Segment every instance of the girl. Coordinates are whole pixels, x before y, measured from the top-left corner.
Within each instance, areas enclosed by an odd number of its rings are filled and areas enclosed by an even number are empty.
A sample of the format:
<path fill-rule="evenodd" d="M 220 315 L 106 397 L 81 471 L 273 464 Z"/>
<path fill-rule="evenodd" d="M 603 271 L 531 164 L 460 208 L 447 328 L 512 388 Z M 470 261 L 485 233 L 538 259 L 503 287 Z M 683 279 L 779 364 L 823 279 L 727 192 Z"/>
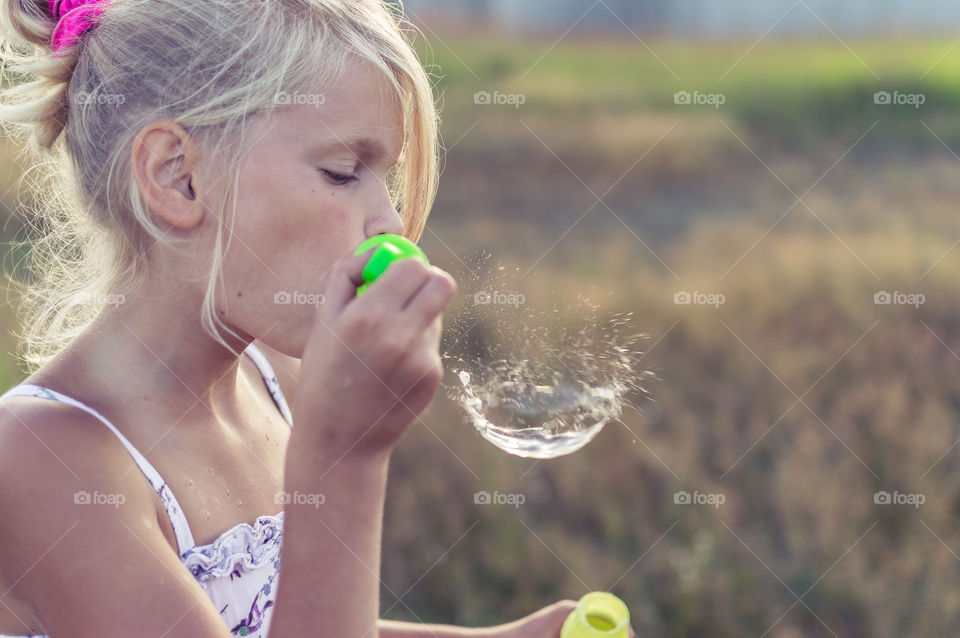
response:
<path fill-rule="evenodd" d="M 375 0 L 2 0 L 3 59 L 13 72 L 0 107 L 0 119 L 44 155 L 42 239 L 35 252 L 40 277 L 25 294 L 24 352 L 31 376 L 1 397 L 0 422 L 0 633 L 64 638 L 152 636 L 225 637 L 231 635 L 290 637 L 516 636 L 554 638 L 573 604 L 566 600 L 511 624 L 475 630 L 378 621 L 379 554 L 385 481 L 391 448 L 436 392 L 442 373 L 438 352 L 442 313 L 455 291 L 448 274 L 410 260 L 396 264 L 361 298 L 354 294 L 366 256 L 350 256 L 355 246 L 374 234 L 391 232 L 420 237 L 436 185 L 436 118 L 429 80 L 402 33 L 397 15 Z"/>

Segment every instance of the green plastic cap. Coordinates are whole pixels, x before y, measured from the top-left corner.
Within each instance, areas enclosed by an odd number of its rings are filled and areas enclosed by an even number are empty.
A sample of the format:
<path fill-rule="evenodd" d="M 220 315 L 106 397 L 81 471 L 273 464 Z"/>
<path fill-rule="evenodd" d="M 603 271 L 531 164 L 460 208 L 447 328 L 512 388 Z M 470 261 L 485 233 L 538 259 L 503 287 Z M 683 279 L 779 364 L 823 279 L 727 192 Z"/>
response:
<path fill-rule="evenodd" d="M 614 595 L 607 592 L 599 591 L 586 594 L 579 600 L 576 608 L 567 618 L 562 627 L 560 638 L 629 638 L 629 611 L 625 603 Z"/>
<path fill-rule="evenodd" d="M 426 254 L 414 243 L 402 236 L 391 234 L 381 234 L 370 238 L 361 244 L 354 253 L 358 256 L 372 248 L 376 248 L 366 265 L 362 273 L 362 277 L 365 283 L 358 287 L 357 294 L 361 294 L 397 260 L 411 258 L 416 259 L 429 266 Z"/>

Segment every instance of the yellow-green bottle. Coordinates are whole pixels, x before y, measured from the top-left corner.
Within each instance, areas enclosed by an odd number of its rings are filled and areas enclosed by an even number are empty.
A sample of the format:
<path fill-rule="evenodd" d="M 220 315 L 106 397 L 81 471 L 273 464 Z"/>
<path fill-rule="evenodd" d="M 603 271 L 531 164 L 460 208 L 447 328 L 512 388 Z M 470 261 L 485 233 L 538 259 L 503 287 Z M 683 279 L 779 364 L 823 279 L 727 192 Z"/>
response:
<path fill-rule="evenodd" d="M 629 638 L 629 611 L 625 603 L 614 595 L 607 592 L 598 591 L 586 594 L 579 600 L 576 608 L 567 618 L 562 627 L 560 638 Z"/>

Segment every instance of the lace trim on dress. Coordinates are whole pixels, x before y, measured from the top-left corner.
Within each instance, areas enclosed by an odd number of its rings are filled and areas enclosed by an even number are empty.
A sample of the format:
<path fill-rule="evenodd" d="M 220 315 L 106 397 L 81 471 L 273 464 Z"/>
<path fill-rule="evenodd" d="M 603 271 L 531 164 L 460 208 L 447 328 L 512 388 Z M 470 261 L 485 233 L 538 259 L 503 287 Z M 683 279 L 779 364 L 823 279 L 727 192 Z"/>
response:
<path fill-rule="evenodd" d="M 273 561 L 280 552 L 283 534 L 283 514 L 282 510 L 277 516 L 258 516 L 253 526 L 243 523 L 227 531 L 211 544 L 195 547 L 185 552 L 181 559 L 183 563 L 199 581 L 203 582 L 213 578 L 228 576 L 241 565 L 244 571 L 258 568 Z"/>

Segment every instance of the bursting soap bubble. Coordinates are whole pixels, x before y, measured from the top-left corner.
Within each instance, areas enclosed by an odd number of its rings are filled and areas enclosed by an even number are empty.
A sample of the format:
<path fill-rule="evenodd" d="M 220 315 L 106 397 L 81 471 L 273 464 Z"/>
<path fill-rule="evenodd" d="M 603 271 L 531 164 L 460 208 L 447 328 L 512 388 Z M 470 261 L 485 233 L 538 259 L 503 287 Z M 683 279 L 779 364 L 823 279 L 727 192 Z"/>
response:
<path fill-rule="evenodd" d="M 452 376 L 445 386 L 449 397 L 465 411 L 466 419 L 486 441 L 511 454 L 528 458 L 547 459 L 576 452 L 593 440 L 608 423 L 618 422 L 625 408 L 633 408 L 631 398 L 647 395 L 640 383 L 654 375 L 643 368 L 638 344 L 646 336 L 633 333 L 632 314 L 605 312 L 582 296 L 554 294 L 556 300 L 551 308 L 544 305 L 533 281 L 524 282 L 524 274 L 501 265 L 490 268 L 487 260 L 469 264 L 459 260 L 471 273 L 461 278 L 459 306 L 445 319 L 445 366 Z M 526 290 L 516 289 L 519 283 L 526 283 Z"/>
<path fill-rule="evenodd" d="M 620 419 L 629 391 L 638 390 L 635 353 L 621 329 L 629 323 L 618 315 L 606 323 L 584 329 L 573 338 L 562 334 L 559 345 L 551 346 L 539 340 L 537 351 L 533 356 L 518 352 L 516 356 L 488 361 L 478 357 L 459 361 L 455 372 L 458 383 L 448 389 L 451 396 L 465 411 L 469 420 L 483 438 L 505 451 L 521 457 L 546 459 L 572 453 L 587 445 L 606 424 Z M 531 329 L 521 330 L 518 334 L 537 333 Z"/>

